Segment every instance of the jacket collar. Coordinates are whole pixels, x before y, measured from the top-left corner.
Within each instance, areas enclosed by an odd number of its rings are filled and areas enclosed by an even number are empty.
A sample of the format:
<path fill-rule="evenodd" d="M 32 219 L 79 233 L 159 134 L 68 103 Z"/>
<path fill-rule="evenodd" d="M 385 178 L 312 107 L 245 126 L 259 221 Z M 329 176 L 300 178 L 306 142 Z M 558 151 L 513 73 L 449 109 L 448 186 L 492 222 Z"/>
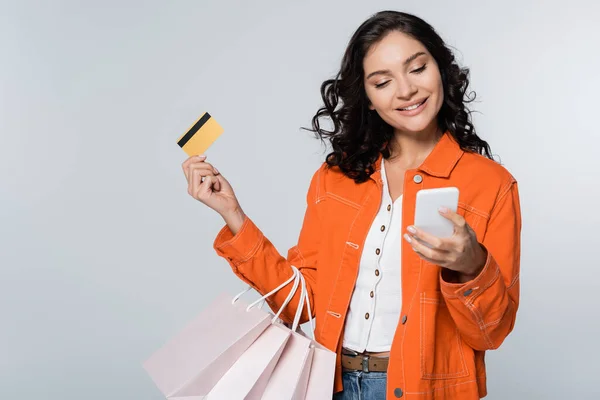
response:
<path fill-rule="evenodd" d="M 421 171 L 430 175 L 442 178 L 448 178 L 459 160 L 464 153 L 457 142 L 450 133 L 446 131 L 420 166 L 416 170 Z M 375 181 L 381 181 L 381 171 L 382 153 L 380 152 L 375 165 L 375 171 L 372 176 Z"/>

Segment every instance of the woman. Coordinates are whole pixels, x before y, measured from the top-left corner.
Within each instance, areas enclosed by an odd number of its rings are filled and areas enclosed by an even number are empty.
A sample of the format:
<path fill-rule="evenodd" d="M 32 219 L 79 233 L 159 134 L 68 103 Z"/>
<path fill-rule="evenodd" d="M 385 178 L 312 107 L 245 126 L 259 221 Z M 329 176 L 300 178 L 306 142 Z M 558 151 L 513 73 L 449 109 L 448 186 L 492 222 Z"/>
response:
<path fill-rule="evenodd" d="M 307 193 L 307 208 L 298 243 L 283 257 L 242 210 L 229 183 L 203 156 L 190 158 L 183 163 L 190 195 L 218 212 L 227 222 L 216 238 L 213 248 L 228 261 L 237 276 L 263 294 L 273 289 L 291 275 L 290 264 L 298 267 L 306 278 L 316 322 L 315 339 L 338 354 L 334 399 L 478 399 L 486 395 L 485 350 L 496 349 L 513 329 L 518 305 L 521 219 L 517 183 L 510 173 L 492 159 L 488 144 L 476 135 L 467 107 L 468 70 L 458 67 L 451 52 L 431 26 L 413 15 L 390 11 L 379 12 L 363 23 L 350 40 L 337 78 L 323 82 L 322 95 L 325 105 L 313 118 L 313 130 L 319 138 L 329 140 L 333 150 L 313 176 Z M 452 237 L 438 238 L 413 227 L 416 192 L 423 188 L 458 186 L 460 193 L 458 213 L 440 209 L 440 213 L 455 225 Z M 268 301 L 277 310 L 289 292 L 283 290 Z M 334 129 L 330 132 L 319 127 L 319 117 L 332 118 Z M 293 318 L 298 295 L 283 317 L 288 323 Z"/>

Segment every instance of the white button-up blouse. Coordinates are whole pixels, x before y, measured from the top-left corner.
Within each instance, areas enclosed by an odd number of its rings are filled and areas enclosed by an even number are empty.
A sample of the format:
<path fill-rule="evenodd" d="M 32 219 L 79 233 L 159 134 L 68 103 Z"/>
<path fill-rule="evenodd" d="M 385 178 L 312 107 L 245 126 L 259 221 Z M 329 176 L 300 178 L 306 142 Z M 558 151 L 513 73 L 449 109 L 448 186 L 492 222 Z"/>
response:
<path fill-rule="evenodd" d="M 383 160 L 382 158 L 381 170 L 383 185 L 381 206 L 369 230 L 361 256 L 359 271 L 346 319 L 343 347 L 359 352 L 367 351 L 376 352 L 382 352 L 389 351 L 400 316 L 401 306 L 401 231 L 402 195 L 392 204 Z"/>

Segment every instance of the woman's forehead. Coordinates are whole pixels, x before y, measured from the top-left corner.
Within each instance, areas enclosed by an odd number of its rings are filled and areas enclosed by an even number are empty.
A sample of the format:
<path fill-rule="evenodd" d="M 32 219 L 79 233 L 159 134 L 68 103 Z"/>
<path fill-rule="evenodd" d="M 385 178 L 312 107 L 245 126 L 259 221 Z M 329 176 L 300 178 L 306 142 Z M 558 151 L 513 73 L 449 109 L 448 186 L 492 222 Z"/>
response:
<path fill-rule="evenodd" d="M 423 53 L 428 54 L 424 45 L 419 41 L 403 33 L 397 31 L 393 31 L 376 43 L 371 46 L 364 58 L 363 63 L 365 70 L 370 66 L 374 65 L 401 66 L 408 62 L 412 61 L 411 57 L 416 58 L 414 54 Z"/>

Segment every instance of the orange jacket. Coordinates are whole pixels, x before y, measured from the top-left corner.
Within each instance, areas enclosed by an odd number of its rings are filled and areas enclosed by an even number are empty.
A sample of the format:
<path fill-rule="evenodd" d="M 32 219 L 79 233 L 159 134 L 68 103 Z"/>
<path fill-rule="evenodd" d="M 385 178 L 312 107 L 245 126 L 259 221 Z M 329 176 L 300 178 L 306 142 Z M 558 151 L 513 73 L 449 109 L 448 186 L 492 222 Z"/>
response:
<path fill-rule="evenodd" d="M 519 300 L 519 279 L 521 219 L 517 182 L 507 170 L 495 162 L 477 154 L 462 151 L 450 134 L 445 133 L 421 166 L 405 172 L 402 211 L 402 233 L 413 222 L 416 194 L 419 189 L 454 186 L 460 189 L 458 212 L 474 230 L 480 243 L 487 249 L 488 257 L 484 268 L 476 279 L 462 284 L 444 282 L 441 276 L 441 268 L 420 259 L 407 242 L 402 240 L 402 305 L 401 316 L 392 344 L 387 382 L 387 399 L 479 399 L 487 394 L 484 355 L 486 350 L 496 349 L 513 329 Z M 336 168 L 327 168 L 325 163 L 313 174 L 307 196 L 307 207 L 298 243 L 288 251 L 287 258 L 283 257 L 250 219 L 246 218 L 239 232 L 234 236 L 226 225 L 217 236 L 213 245 L 218 254 L 226 259 L 237 276 L 261 293 L 268 293 L 292 275 L 290 264 L 298 267 L 305 276 L 316 321 L 315 336 L 318 342 L 338 353 L 334 392 L 342 390 L 340 353 L 345 319 L 357 276 L 362 247 L 371 224 L 380 206 L 382 185 L 380 170 L 381 153 L 375 171 L 367 182 L 358 185 Z M 287 287 L 268 301 L 272 309 L 278 309 L 290 291 Z M 298 293 L 282 318 L 291 323 L 299 297 Z"/>

